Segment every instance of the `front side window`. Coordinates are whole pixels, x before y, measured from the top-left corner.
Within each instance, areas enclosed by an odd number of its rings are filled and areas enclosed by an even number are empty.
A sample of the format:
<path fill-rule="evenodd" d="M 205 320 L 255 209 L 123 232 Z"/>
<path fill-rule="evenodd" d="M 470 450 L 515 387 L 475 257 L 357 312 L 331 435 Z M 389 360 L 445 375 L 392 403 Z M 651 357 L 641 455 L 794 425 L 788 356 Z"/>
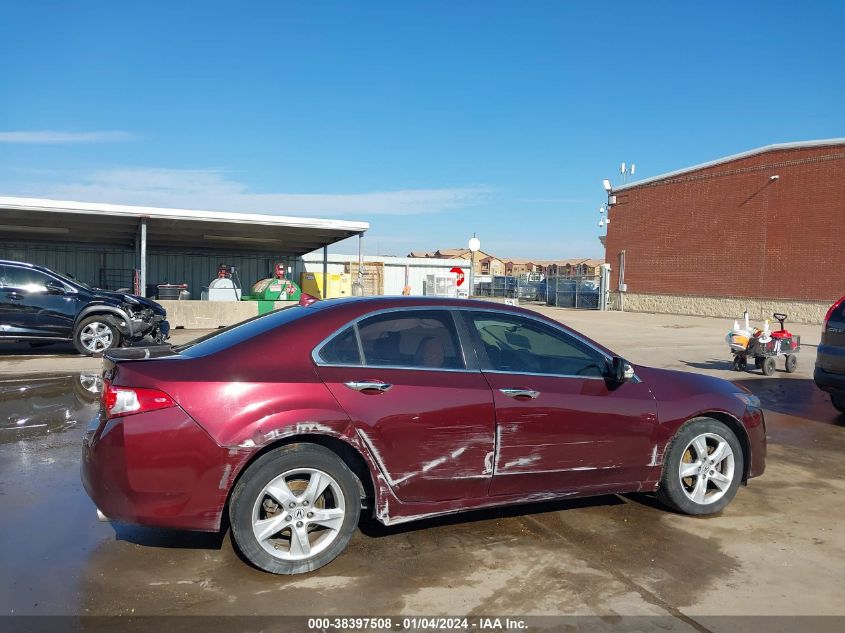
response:
<path fill-rule="evenodd" d="M 411 310 L 384 313 L 365 318 L 357 323 L 357 328 L 350 326 L 333 337 L 320 348 L 318 354 L 319 360 L 327 364 L 342 365 L 360 365 L 362 351 L 364 364 L 368 366 L 394 367 L 424 369 L 464 369 L 465 365 L 451 312 L 440 310 Z"/>
<path fill-rule="evenodd" d="M 479 336 L 488 360 L 486 369 L 514 373 L 537 373 L 570 376 L 602 377 L 606 370 L 606 362 L 604 356 L 566 333 L 539 322 L 516 315 L 501 315 L 489 313 L 469 313 L 469 317 Z"/>
<path fill-rule="evenodd" d="M 0 282 L 3 286 L 12 288 L 26 292 L 45 292 L 50 281 L 54 285 L 60 284 L 47 275 L 36 270 L 14 266 L 4 266 L 0 272 Z"/>

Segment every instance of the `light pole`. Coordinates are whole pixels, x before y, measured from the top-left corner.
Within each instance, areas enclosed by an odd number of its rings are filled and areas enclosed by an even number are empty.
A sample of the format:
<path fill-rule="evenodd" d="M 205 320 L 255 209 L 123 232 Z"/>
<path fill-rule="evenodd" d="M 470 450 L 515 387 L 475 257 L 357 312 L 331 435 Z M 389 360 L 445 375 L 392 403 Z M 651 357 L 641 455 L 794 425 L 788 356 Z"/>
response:
<path fill-rule="evenodd" d="M 472 239 L 471 237 L 468 243 L 468 247 L 471 252 L 471 262 L 469 286 L 468 297 L 472 297 L 474 292 L 474 269 L 475 255 L 480 249 L 480 241 L 474 233 Z"/>

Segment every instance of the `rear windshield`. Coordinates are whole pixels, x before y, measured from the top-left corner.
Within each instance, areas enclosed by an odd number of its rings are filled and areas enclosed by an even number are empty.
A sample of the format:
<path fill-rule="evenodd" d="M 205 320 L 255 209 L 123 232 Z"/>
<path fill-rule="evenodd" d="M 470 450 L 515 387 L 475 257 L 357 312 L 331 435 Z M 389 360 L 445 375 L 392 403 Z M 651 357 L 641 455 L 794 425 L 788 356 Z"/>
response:
<path fill-rule="evenodd" d="M 213 332 L 182 345 L 173 346 L 174 351 L 190 358 L 202 357 L 219 352 L 234 345 L 255 337 L 260 336 L 276 328 L 289 323 L 313 312 L 306 307 L 293 305 L 231 325 Z"/>

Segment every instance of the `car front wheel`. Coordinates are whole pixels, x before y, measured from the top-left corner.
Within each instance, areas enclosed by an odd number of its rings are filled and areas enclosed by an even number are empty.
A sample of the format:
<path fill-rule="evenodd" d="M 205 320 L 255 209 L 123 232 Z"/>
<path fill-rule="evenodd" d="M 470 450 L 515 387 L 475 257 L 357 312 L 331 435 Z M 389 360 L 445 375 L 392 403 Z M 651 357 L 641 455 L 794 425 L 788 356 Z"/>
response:
<path fill-rule="evenodd" d="M 78 324 L 74 332 L 73 343 L 79 353 L 85 355 L 101 354 L 120 345 L 120 332 L 109 317 L 96 315 L 84 319 Z"/>
<path fill-rule="evenodd" d="M 240 478 L 233 491 L 230 506 L 230 520 L 233 539 L 237 548 L 248 561 L 260 569 L 277 574 L 294 574 L 315 570 L 330 562 L 345 549 L 358 522 L 361 503 L 358 483 L 354 474 L 336 454 L 322 446 L 311 444 L 294 444 L 279 448 L 260 457 Z"/>
<path fill-rule="evenodd" d="M 659 499 L 669 506 L 685 514 L 696 515 L 712 514 L 721 511 L 734 497 L 743 477 L 744 462 L 742 450 L 736 435 L 728 426 L 717 420 L 709 418 L 698 418 L 685 424 L 669 444 L 658 492 Z"/>
<path fill-rule="evenodd" d="M 845 414 L 845 395 L 831 394 L 831 401 L 834 407 L 841 413 Z"/>

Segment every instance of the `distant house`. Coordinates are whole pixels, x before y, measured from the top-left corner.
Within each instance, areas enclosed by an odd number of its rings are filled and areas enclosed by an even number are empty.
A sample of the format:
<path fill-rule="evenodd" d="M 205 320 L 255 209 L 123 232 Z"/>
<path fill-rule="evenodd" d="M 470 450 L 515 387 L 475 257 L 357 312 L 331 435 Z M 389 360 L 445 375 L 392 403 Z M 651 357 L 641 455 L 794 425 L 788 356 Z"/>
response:
<path fill-rule="evenodd" d="M 550 276 L 590 276 L 599 274 L 599 267 L 605 262 L 599 259 L 577 258 L 562 260 L 544 260 L 521 258 L 501 258 L 479 250 L 475 255 L 475 274 L 486 276 L 520 276 L 532 273 L 538 273 Z M 449 248 L 433 251 L 411 251 L 407 257 L 422 258 L 461 259 L 472 260 L 472 252 L 467 248 Z"/>
<path fill-rule="evenodd" d="M 505 275 L 505 263 L 500 259 L 492 255 L 488 255 L 480 260 L 479 263 L 477 274 L 484 275 L 501 276 Z"/>
<path fill-rule="evenodd" d="M 515 258 L 511 258 L 507 259 L 503 259 L 505 267 L 505 274 L 508 276 L 518 276 L 535 272 L 541 272 L 545 271 L 543 266 L 529 259 Z"/>
<path fill-rule="evenodd" d="M 444 248 L 432 252 L 426 251 L 411 251 L 407 256 L 414 258 L 462 259 L 469 261 L 473 259 L 471 251 L 467 248 Z M 504 266 L 499 259 L 488 253 L 479 250 L 475 254 L 475 275 L 502 275 L 506 273 L 502 272 L 488 272 L 491 270 L 500 270 L 504 271 Z"/>

